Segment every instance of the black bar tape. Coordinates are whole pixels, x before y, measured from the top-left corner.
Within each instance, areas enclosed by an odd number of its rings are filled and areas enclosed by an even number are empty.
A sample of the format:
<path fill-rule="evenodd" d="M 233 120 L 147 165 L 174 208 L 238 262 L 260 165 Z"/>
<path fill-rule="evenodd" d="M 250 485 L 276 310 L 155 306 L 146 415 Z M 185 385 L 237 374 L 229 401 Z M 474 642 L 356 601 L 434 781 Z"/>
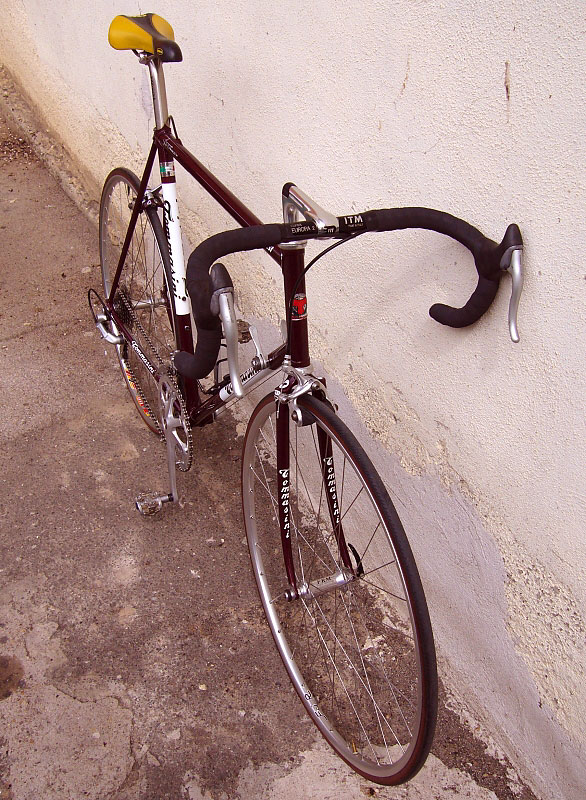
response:
<path fill-rule="evenodd" d="M 509 225 L 502 242 L 498 244 L 484 236 L 480 231 L 468 223 L 447 213 L 431 209 L 414 207 L 406 208 L 373 210 L 360 215 L 368 231 L 387 231 L 411 228 L 420 228 L 435 231 L 451 237 L 469 249 L 473 256 L 478 274 L 478 284 L 472 295 L 462 308 L 456 308 L 442 304 L 434 304 L 429 311 L 431 317 L 440 323 L 454 327 L 464 327 L 477 321 L 488 309 L 495 298 L 502 273 L 501 260 L 507 249 L 522 246 L 522 238 L 518 225 Z"/>
<path fill-rule="evenodd" d="M 455 239 L 471 251 L 477 263 L 477 269 L 484 277 L 493 279 L 499 275 L 499 266 L 497 263 L 495 272 L 493 261 L 490 257 L 486 258 L 484 253 L 490 253 L 493 249 L 499 247 L 496 243 L 487 238 L 478 230 L 468 223 L 449 214 L 432 209 L 416 207 L 410 208 L 403 208 L 377 210 L 366 212 L 363 216 L 368 231 L 386 231 L 413 228 L 419 228 L 436 231 Z"/>
<path fill-rule="evenodd" d="M 212 330 L 198 327 L 196 345 L 194 354 L 182 351 L 175 353 L 173 360 L 175 366 L 180 375 L 194 380 L 206 377 L 214 368 L 220 348 L 222 334 L 220 321 L 216 319 L 217 327 Z"/>
<path fill-rule="evenodd" d="M 194 355 L 178 352 L 174 360 L 176 367 L 180 374 L 192 379 L 199 379 L 207 376 L 214 368 L 220 347 L 222 334 L 220 321 L 211 311 L 210 306 L 213 289 L 210 283 L 209 269 L 216 260 L 230 253 L 265 248 L 277 245 L 291 235 L 290 226 L 273 224 L 246 227 L 219 233 L 202 242 L 191 254 L 188 260 L 186 281 L 197 331 L 197 337 Z"/>
<path fill-rule="evenodd" d="M 486 237 L 470 224 L 447 213 L 420 207 L 406 207 L 391 209 L 380 209 L 338 218 L 339 234 L 348 235 L 365 231 L 389 231 L 414 228 L 432 230 L 451 237 L 469 249 L 473 255 L 478 275 L 478 285 L 467 303 L 461 309 L 437 303 L 430 308 L 430 315 L 437 321 L 455 328 L 470 325 L 482 316 L 494 300 L 502 273 L 501 260 L 508 248 L 522 247 L 522 237 L 518 225 L 509 225 L 502 242 L 498 244 Z M 188 260 L 186 282 L 197 330 L 195 354 L 176 353 L 175 364 L 180 373 L 192 379 L 203 378 L 211 372 L 216 362 L 221 342 L 221 323 L 209 308 L 213 289 L 210 283 L 209 269 L 216 260 L 230 253 L 270 248 L 284 242 L 335 234 L 335 228 L 319 231 L 314 222 L 304 222 L 251 226 L 219 233 L 204 241 L 193 251 Z"/>
<path fill-rule="evenodd" d="M 212 264 L 218 259 L 232 252 L 257 249 L 279 244 L 284 239 L 283 224 L 253 226 L 227 231 L 214 235 L 200 244 L 190 255 L 187 265 L 186 284 L 191 299 L 194 316 L 197 326 L 209 329 L 213 323 L 217 323 L 217 318 L 213 317 L 210 311 L 211 288 L 209 282 L 209 271 Z"/>
<path fill-rule="evenodd" d="M 431 306 L 429 313 L 432 318 L 441 324 L 456 328 L 465 327 L 477 321 L 488 309 L 496 297 L 499 282 L 487 279 L 479 275 L 477 286 L 470 298 L 461 309 L 438 303 Z"/>

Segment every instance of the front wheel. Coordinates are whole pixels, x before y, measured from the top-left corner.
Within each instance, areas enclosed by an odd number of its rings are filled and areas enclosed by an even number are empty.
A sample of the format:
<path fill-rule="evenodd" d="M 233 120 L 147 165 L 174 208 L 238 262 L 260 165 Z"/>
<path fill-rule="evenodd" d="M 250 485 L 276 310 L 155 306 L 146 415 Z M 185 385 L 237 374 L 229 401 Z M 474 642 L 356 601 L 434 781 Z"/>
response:
<path fill-rule="evenodd" d="M 432 743 L 437 711 L 437 673 L 432 631 L 423 590 L 404 530 L 383 483 L 355 437 L 326 404 L 307 394 L 297 399 L 302 425 L 295 424 L 288 413 L 289 440 L 288 525 L 298 592 L 292 592 L 284 564 L 278 505 L 284 501 L 277 473 L 277 411 L 273 395 L 267 395 L 254 410 L 245 437 L 242 467 L 242 488 L 244 519 L 254 574 L 270 629 L 292 683 L 311 718 L 332 747 L 355 771 L 372 781 L 387 785 L 402 783 L 412 777 L 424 763 Z"/>

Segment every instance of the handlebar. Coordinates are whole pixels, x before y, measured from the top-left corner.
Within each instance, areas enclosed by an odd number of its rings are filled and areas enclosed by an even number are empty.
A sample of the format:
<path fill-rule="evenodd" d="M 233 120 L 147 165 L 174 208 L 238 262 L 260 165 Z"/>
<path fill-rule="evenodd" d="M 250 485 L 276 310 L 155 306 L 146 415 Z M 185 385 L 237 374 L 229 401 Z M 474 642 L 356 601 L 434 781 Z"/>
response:
<path fill-rule="evenodd" d="M 176 353 L 175 361 L 179 372 L 193 379 L 206 377 L 212 370 L 216 362 L 221 340 L 222 330 L 219 318 L 210 308 L 211 296 L 219 288 L 210 281 L 210 268 L 217 259 L 234 252 L 271 248 L 282 243 L 306 240 L 312 238 L 344 238 L 367 232 L 378 232 L 417 228 L 432 230 L 451 237 L 469 249 L 473 256 L 478 276 L 477 286 L 468 301 L 460 308 L 435 303 L 428 311 L 434 320 L 452 327 L 463 327 L 473 324 L 487 311 L 495 298 L 502 275 L 507 270 L 513 277 L 513 289 L 509 311 L 509 326 L 513 341 L 519 341 L 516 322 L 517 310 L 522 283 L 521 256 L 523 244 L 521 233 L 516 223 L 509 225 L 500 244 L 490 240 L 470 224 L 447 213 L 420 207 L 373 210 L 341 217 L 318 217 L 307 210 L 308 203 L 303 203 L 303 214 L 312 218 L 303 221 L 252 226 L 219 233 L 202 242 L 191 254 L 188 260 L 186 282 L 198 333 L 195 354 Z M 308 200 L 293 184 L 287 184 L 282 192 L 289 203 L 299 195 Z"/>
<path fill-rule="evenodd" d="M 442 304 L 434 304 L 429 310 L 430 316 L 442 324 L 458 328 L 473 324 L 487 311 L 495 298 L 503 271 L 512 270 L 513 252 L 522 251 L 523 241 L 519 227 L 515 224 L 509 225 L 500 244 L 489 239 L 470 224 L 447 213 L 425 208 L 378 209 L 363 214 L 366 219 L 368 230 L 383 231 L 418 228 L 436 231 L 456 240 L 466 247 L 473 255 L 478 276 L 477 286 L 469 299 L 462 308 L 456 308 Z M 512 341 L 519 341 L 516 323 L 517 308 L 521 287 L 515 285 L 509 317 Z M 522 279 L 519 272 L 517 283 Z"/>

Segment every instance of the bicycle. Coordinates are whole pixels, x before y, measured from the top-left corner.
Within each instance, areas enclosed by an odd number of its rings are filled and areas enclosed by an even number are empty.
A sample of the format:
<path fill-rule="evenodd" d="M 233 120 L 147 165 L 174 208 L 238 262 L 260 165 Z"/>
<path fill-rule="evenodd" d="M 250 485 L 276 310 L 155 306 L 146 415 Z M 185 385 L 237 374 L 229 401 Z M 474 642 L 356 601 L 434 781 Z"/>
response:
<path fill-rule="evenodd" d="M 478 273 L 478 287 L 462 309 L 437 304 L 429 310 L 436 321 L 456 327 L 472 324 L 490 307 L 504 271 L 513 275 L 509 322 L 512 339 L 518 341 L 516 318 L 522 281 L 520 228 L 510 224 L 500 245 L 488 239 L 469 224 L 443 212 L 422 208 L 384 209 L 337 217 L 327 212 L 293 184 L 283 186 L 283 223 L 264 225 L 183 146 L 167 106 L 162 64 L 183 60 L 171 26 L 156 14 L 114 18 L 108 36 L 114 49 L 132 50 L 149 70 L 155 118 L 153 141 L 141 179 L 125 168 L 114 169 L 106 178 L 100 203 L 99 236 L 104 299 L 92 288 L 87 295 L 98 330 L 115 348 L 127 387 L 144 422 L 166 442 L 170 492 L 139 495 L 137 508 L 149 515 L 178 500 L 176 470 L 188 471 L 192 462 L 192 426 L 206 426 L 270 375 L 282 374 L 280 385 L 261 400 L 252 413 L 245 436 L 242 457 L 243 514 L 253 571 L 268 624 L 293 686 L 314 723 L 341 758 L 362 776 L 381 784 L 399 784 L 418 772 L 431 748 L 437 713 L 437 672 L 433 635 L 423 589 L 403 527 L 383 482 L 359 442 L 342 421 L 328 395 L 326 379 L 311 372 L 305 275 L 318 257 L 363 233 L 417 227 L 438 231 L 461 242 L 473 253 Z M 226 268 L 216 260 L 229 253 L 263 248 L 283 267 L 286 325 L 283 343 L 265 357 L 255 328 L 236 321 L 233 284 Z M 215 235 L 198 245 L 184 264 L 175 181 L 176 161 L 242 226 Z M 238 340 L 253 340 L 256 354 L 242 374 L 238 365 Z M 305 245 L 313 238 L 335 240 L 305 267 Z M 159 161 L 160 185 L 148 188 L 156 154 Z M 212 386 L 204 389 L 202 380 L 213 373 Z M 198 335 L 193 345 L 192 313 Z"/>

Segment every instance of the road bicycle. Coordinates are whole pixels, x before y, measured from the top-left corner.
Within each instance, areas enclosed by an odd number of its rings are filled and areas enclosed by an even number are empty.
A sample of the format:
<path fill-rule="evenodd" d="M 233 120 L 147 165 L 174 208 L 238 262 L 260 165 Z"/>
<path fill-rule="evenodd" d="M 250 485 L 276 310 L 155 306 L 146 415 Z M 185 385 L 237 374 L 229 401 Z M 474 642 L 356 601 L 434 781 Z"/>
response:
<path fill-rule="evenodd" d="M 117 16 L 110 26 L 109 42 L 116 49 L 133 51 L 150 72 L 155 122 L 153 140 L 141 179 L 125 168 L 114 169 L 106 179 L 100 203 L 99 236 L 103 294 L 91 289 L 88 298 L 100 335 L 115 348 L 125 382 L 142 420 L 166 443 L 170 492 L 140 495 L 136 506 L 147 515 L 178 499 L 176 469 L 187 472 L 192 462 L 192 428 L 210 423 L 269 376 L 281 374 L 280 384 L 257 404 L 248 423 L 242 454 L 242 498 L 244 523 L 254 574 L 270 630 L 289 676 L 310 718 L 341 758 L 360 775 L 380 784 L 398 784 L 411 778 L 423 765 L 432 744 L 437 714 L 437 671 L 432 629 L 420 578 L 402 525 L 385 486 L 361 445 L 337 414 L 324 377 L 311 371 L 305 274 L 317 259 L 334 248 L 364 233 L 412 228 L 430 229 L 452 237 L 472 251 L 478 274 L 478 287 L 462 309 L 436 304 L 429 311 L 438 322 L 456 327 L 472 324 L 490 307 L 504 271 L 513 277 L 509 319 L 511 337 L 518 341 L 516 318 L 522 283 L 520 228 L 510 224 L 500 245 L 488 239 L 468 223 L 443 212 L 422 208 L 381 209 L 337 217 L 321 208 L 293 183 L 282 187 L 284 222 L 265 226 L 183 146 L 168 110 L 162 64 L 183 60 L 171 26 L 156 13 L 133 17 Z M 233 283 L 226 268 L 216 260 L 230 253 L 263 248 L 283 268 L 286 320 L 283 343 L 265 356 L 255 328 L 236 318 Z M 199 245 L 184 263 L 175 180 L 175 163 L 179 163 L 242 227 L 216 234 Z M 309 239 L 335 240 L 305 267 L 305 248 Z M 256 351 L 247 370 L 239 371 L 239 342 L 252 340 Z M 161 181 L 149 184 L 157 154 Z"/>

